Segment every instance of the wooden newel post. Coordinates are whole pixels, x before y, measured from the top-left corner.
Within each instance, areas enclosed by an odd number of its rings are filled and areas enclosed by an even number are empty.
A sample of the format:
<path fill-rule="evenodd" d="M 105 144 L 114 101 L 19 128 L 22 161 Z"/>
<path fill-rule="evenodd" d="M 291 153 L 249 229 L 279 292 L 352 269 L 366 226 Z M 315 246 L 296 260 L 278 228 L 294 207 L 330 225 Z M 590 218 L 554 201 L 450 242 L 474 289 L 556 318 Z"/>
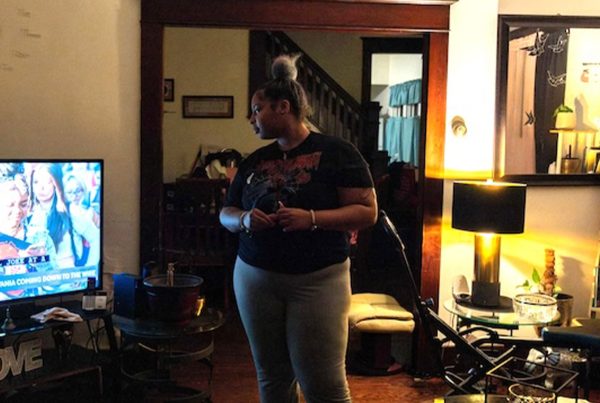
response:
<path fill-rule="evenodd" d="M 365 112 L 366 118 L 363 129 L 363 135 L 359 145 L 359 149 L 367 161 L 372 164 L 377 150 L 377 146 L 379 127 L 379 114 L 381 107 L 378 102 L 369 102 L 362 104 Z"/>

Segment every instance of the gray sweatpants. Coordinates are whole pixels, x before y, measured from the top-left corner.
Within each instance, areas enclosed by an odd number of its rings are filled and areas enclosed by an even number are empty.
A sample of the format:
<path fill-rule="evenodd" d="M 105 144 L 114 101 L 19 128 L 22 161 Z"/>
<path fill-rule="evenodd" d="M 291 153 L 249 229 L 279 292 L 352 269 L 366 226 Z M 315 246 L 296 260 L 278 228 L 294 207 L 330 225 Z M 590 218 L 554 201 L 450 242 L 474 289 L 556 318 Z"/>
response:
<path fill-rule="evenodd" d="M 345 357 L 348 333 L 348 315 L 351 291 L 348 260 L 308 274 L 284 274 L 267 271 L 247 264 L 238 258 L 234 270 L 234 288 L 241 319 L 248 337 L 257 373 L 261 403 L 294 403 L 298 401 L 297 384 L 299 384 L 306 401 L 310 403 L 325 402 L 351 402 L 345 371 Z"/>

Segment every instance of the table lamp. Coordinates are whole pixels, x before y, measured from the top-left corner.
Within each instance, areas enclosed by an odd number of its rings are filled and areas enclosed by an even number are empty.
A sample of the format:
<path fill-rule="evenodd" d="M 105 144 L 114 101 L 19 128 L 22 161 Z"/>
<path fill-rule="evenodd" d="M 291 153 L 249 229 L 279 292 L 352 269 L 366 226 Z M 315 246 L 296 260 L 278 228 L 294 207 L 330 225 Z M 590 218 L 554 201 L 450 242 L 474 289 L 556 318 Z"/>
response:
<path fill-rule="evenodd" d="M 453 190 L 452 219 L 452 228 L 475 232 L 474 273 L 471 294 L 471 304 L 486 307 L 496 307 L 500 305 L 500 290 L 499 275 L 500 253 L 500 234 L 515 234 L 523 232 L 524 224 L 526 185 L 522 184 L 485 181 L 460 181 L 454 183 Z"/>

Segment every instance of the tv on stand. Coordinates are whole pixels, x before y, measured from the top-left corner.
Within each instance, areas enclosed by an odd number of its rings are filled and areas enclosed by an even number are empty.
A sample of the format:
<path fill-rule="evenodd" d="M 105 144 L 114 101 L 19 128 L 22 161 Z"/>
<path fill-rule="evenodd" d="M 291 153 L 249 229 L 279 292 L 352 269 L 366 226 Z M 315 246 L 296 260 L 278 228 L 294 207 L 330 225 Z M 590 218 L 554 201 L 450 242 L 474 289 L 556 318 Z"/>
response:
<path fill-rule="evenodd" d="M 97 290 L 102 288 L 103 196 L 103 159 L 66 159 L 62 160 L 20 159 L 0 160 L 0 317 L 4 317 L 4 310 L 9 307 L 13 318 L 18 315 L 14 308 L 24 305 L 43 305 L 43 299 L 77 293 L 91 289 Z"/>

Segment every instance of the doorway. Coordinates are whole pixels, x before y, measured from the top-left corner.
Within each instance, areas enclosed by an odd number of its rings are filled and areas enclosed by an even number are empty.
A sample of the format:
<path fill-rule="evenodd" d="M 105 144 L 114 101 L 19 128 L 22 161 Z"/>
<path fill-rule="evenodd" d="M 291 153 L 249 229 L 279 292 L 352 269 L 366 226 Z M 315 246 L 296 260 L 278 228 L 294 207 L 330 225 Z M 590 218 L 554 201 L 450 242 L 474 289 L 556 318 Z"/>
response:
<path fill-rule="evenodd" d="M 451 0 L 426 4 L 406 4 L 383 2 L 312 1 L 300 2 L 294 0 L 239 2 L 233 8 L 230 1 L 214 0 L 179 0 L 175 8 L 170 0 L 144 0 L 142 4 L 141 23 L 141 97 L 140 246 L 140 258 L 142 262 L 154 259 L 159 252 L 160 212 L 162 203 L 163 163 L 162 153 L 163 85 L 163 39 L 165 26 L 183 26 L 238 27 L 261 29 L 309 29 L 358 32 L 395 35 L 419 31 L 423 38 L 424 62 L 423 92 L 428 106 L 422 110 L 423 129 L 427 134 L 420 150 L 425 166 L 420 170 L 421 212 L 418 220 L 422 224 L 420 261 L 421 265 L 421 295 L 438 297 L 443 191 L 443 155 L 444 149 L 449 15 Z"/>
<path fill-rule="evenodd" d="M 363 51 L 362 102 L 376 102 L 380 105 L 379 118 L 379 133 L 377 143 L 378 150 L 385 152 L 389 158 L 386 175 L 387 183 L 382 186 L 380 190 L 383 194 L 379 198 L 381 207 L 385 209 L 399 231 L 407 247 L 406 251 L 411 265 L 415 270 L 414 277 L 420 282 L 423 223 L 421 219 L 424 193 L 420 191 L 420 181 L 424 179 L 426 132 L 425 127 L 421 124 L 422 112 L 427 106 L 423 99 L 423 78 L 427 76 L 427 66 L 424 62 L 425 42 L 422 36 L 412 35 L 408 37 L 373 37 L 363 38 Z M 374 253 L 380 256 L 386 255 L 386 251 L 381 250 Z M 387 260 L 394 261 L 394 256 Z"/>

